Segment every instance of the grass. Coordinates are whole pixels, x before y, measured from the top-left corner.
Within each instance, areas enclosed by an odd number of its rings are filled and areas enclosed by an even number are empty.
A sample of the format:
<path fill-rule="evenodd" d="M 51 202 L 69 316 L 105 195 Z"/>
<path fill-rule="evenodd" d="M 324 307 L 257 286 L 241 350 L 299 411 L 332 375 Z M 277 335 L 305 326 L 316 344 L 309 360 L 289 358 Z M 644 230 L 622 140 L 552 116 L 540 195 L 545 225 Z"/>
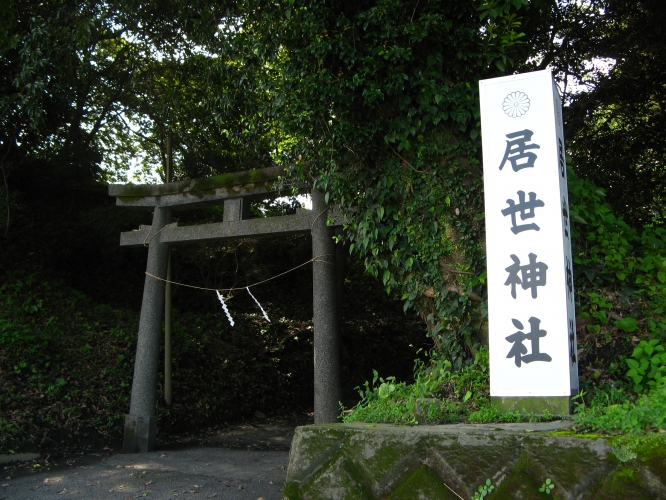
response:
<path fill-rule="evenodd" d="M 381 378 L 375 370 L 373 380 L 358 388 L 362 400 L 350 411 L 343 415 L 344 422 L 394 423 L 415 425 L 421 420 L 433 425 L 450 422 L 487 423 L 531 422 L 546 421 L 563 418 L 545 411 L 541 414 L 501 412 L 490 406 L 488 367 L 488 351 L 482 347 L 476 355 L 474 363 L 458 372 L 453 372 L 448 361 L 434 358 L 428 365 L 418 361 L 415 368 L 415 379 L 413 383 L 397 382 L 394 377 Z M 591 396 L 583 392 L 575 398 L 576 408 L 573 418 L 576 426 L 571 430 L 576 433 L 594 433 L 605 435 L 644 434 L 659 431 L 666 432 L 666 387 L 662 386 L 640 395 L 632 393 L 630 381 L 609 386 L 591 388 Z M 418 401 L 424 409 L 418 413 Z M 439 403 L 431 403 L 434 398 Z"/>

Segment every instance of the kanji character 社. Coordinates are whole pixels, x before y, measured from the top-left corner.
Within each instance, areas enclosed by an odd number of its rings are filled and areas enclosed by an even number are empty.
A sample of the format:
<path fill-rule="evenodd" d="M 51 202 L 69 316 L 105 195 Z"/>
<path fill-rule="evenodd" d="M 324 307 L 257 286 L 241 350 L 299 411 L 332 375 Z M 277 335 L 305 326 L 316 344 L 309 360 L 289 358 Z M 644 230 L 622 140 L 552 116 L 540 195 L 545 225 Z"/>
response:
<path fill-rule="evenodd" d="M 522 331 L 524 327 L 522 323 L 516 319 L 512 319 L 514 326 L 520 330 L 506 337 L 505 340 L 514 343 L 506 358 L 515 358 L 515 365 L 520 368 L 522 362 L 528 363 L 536 361 L 550 362 L 553 359 L 548 354 L 540 352 L 539 340 L 547 335 L 547 331 L 540 329 L 540 324 L 541 320 L 535 317 L 532 317 L 528 320 L 530 325 L 530 332 L 526 334 Z M 531 353 L 527 355 L 527 348 L 522 344 L 526 340 L 531 340 Z"/>

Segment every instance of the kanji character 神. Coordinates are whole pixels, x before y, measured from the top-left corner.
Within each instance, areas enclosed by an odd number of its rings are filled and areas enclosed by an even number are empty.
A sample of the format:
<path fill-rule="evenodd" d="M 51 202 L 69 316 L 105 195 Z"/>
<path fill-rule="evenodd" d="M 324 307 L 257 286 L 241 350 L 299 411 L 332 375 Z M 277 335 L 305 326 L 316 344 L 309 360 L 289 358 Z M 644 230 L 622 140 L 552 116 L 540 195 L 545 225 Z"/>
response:
<path fill-rule="evenodd" d="M 537 256 L 532 253 L 528 254 L 529 262 L 527 265 L 521 266 L 520 260 L 515 254 L 509 255 L 515 263 L 505 269 L 509 274 L 504 286 L 511 286 L 511 294 L 514 299 L 516 298 L 516 285 L 520 284 L 524 290 L 531 289 L 531 294 L 532 298 L 537 298 L 537 287 L 547 285 L 546 272 L 548 266 L 544 263 L 536 261 Z"/>
<path fill-rule="evenodd" d="M 562 209 L 563 223 L 565 235 L 566 238 L 569 239 L 569 222 L 568 203 L 566 197 L 562 197 Z"/>
<path fill-rule="evenodd" d="M 558 158 L 561 175 L 564 179 L 566 169 L 564 153 L 564 147 L 563 142 L 561 138 L 558 138 L 558 150 L 559 156 Z"/>
<path fill-rule="evenodd" d="M 570 357 L 572 365 L 576 363 L 576 343 L 574 323 L 574 319 L 569 319 L 569 341 Z"/>
<path fill-rule="evenodd" d="M 567 294 L 568 298 L 573 301 L 573 290 L 574 292 L 573 283 L 573 275 L 572 271 L 571 262 L 568 256 L 566 257 L 565 272 Z"/>

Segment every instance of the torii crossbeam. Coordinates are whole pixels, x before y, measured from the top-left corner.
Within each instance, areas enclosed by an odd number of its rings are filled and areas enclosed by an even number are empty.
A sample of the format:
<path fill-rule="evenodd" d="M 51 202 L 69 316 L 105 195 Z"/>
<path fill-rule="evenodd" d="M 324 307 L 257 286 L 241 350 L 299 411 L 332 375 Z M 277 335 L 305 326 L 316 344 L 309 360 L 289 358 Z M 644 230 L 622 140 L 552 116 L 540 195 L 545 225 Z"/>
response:
<path fill-rule="evenodd" d="M 169 245 L 253 237 L 312 233 L 312 257 L 319 257 L 313 263 L 314 358 L 315 385 L 315 423 L 331 423 L 337 421 L 341 399 L 340 344 L 336 289 L 335 246 L 333 239 L 333 226 L 342 225 L 337 221 L 331 226 L 327 226 L 328 210 L 323 191 L 312 189 L 312 210 L 299 210 L 295 215 L 250 219 L 250 201 L 276 197 L 278 193 L 275 183 L 283 172 L 281 166 L 158 185 L 109 185 L 109 195 L 117 197 L 116 206 L 153 211 L 152 226 L 141 226 L 139 230 L 121 233 L 120 245 L 130 247 L 148 246 L 148 258 L 140 318 L 129 414 L 125 418 L 123 450 L 130 453 L 151 451 L 155 448 L 157 384 L 160 343 L 165 300 L 164 288 L 160 282 L 147 274 L 166 279 Z M 190 209 L 224 204 L 223 222 L 182 227 L 171 221 L 172 211 Z"/>

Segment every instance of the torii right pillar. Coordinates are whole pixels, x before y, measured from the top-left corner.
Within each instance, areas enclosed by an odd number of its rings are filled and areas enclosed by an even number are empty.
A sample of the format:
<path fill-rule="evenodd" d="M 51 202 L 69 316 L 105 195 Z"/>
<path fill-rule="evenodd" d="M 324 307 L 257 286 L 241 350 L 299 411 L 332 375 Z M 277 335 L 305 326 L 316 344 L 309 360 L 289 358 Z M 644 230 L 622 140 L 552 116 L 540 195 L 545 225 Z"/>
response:
<path fill-rule="evenodd" d="M 339 328 L 335 244 L 333 237 L 333 228 L 326 224 L 328 212 L 324 194 L 321 190 L 312 189 L 312 210 L 314 219 L 312 229 L 313 274 L 313 311 L 314 333 L 314 416 L 315 424 L 337 422 L 341 411 L 340 405 L 342 400 L 340 354 L 340 337 Z"/>

